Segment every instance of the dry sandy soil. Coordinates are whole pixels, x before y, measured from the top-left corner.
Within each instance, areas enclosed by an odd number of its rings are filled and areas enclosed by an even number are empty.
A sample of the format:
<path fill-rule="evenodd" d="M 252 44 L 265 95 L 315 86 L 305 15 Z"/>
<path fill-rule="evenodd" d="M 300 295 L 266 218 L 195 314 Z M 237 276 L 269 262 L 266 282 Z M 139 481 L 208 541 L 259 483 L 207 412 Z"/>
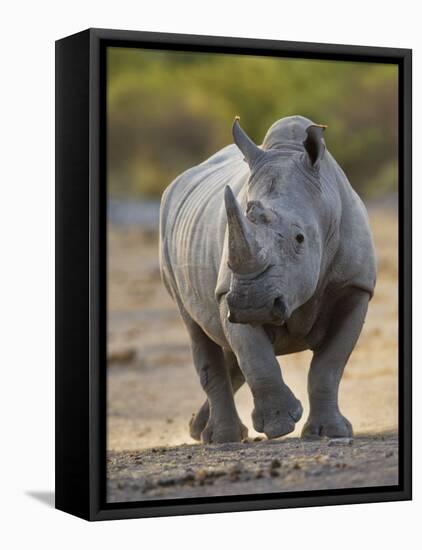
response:
<path fill-rule="evenodd" d="M 305 441 L 297 439 L 307 415 L 306 377 L 311 354 L 307 352 L 280 358 L 284 378 L 304 406 L 304 414 L 291 437 L 271 442 L 253 440 L 260 435 L 253 431 L 250 416 L 253 407 L 250 393 L 246 385 L 237 393 L 236 401 L 243 423 L 249 427 L 249 441 L 241 444 L 203 446 L 193 443 L 189 436 L 188 420 L 205 399 L 191 361 L 188 337 L 174 305 L 161 284 L 157 256 L 157 234 L 135 228 L 109 226 L 108 349 L 108 500 L 118 501 L 195 496 L 383 485 L 397 484 L 397 397 L 398 311 L 397 286 L 397 216 L 391 209 L 374 208 L 369 211 L 377 249 L 379 272 L 377 286 L 360 340 L 350 359 L 341 383 L 340 408 L 353 424 L 356 436 L 353 441 Z"/>

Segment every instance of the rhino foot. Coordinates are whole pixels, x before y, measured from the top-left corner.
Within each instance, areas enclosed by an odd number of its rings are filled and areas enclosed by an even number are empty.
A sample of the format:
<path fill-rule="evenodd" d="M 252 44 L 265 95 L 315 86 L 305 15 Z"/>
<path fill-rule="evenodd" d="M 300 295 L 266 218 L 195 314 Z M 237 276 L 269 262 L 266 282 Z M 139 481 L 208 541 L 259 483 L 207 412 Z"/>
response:
<path fill-rule="evenodd" d="M 256 431 L 263 433 L 270 439 L 280 437 L 292 432 L 295 428 L 295 423 L 299 421 L 303 413 L 303 409 L 300 402 L 286 386 L 283 395 L 272 399 L 268 398 L 255 403 L 255 408 L 252 414 L 253 423 Z"/>
<path fill-rule="evenodd" d="M 201 434 L 204 430 L 207 424 L 209 417 L 209 404 L 207 399 L 196 414 L 193 414 L 189 422 L 189 429 L 191 437 L 199 442 L 201 439 Z"/>
<path fill-rule="evenodd" d="M 310 415 L 302 431 L 302 437 L 307 438 L 326 437 L 335 438 L 353 437 L 353 431 L 351 423 L 339 412 L 335 412 L 330 415 L 327 414 L 318 416 L 316 415 Z"/>
<path fill-rule="evenodd" d="M 248 430 L 237 417 L 233 422 L 216 423 L 210 418 L 205 428 L 201 434 L 201 439 L 203 443 L 216 443 L 239 442 L 247 438 L 248 434 Z"/>

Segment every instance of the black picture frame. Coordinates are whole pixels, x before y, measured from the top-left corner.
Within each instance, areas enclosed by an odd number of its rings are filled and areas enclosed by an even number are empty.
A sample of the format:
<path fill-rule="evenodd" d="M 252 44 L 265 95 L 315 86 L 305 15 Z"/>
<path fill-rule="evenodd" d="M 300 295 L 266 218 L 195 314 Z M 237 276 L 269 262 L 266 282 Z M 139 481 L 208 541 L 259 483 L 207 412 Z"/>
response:
<path fill-rule="evenodd" d="M 97 520 L 206 513 L 387 501 L 410 500 L 412 494 L 411 331 L 411 154 L 412 51 L 404 49 L 294 42 L 97 29 L 90 29 L 56 41 L 56 508 L 88 520 Z M 108 46 L 280 56 L 285 57 L 395 63 L 399 68 L 399 486 L 273 494 L 263 494 L 111 504 L 105 500 L 106 427 L 106 182 L 105 53 Z"/>

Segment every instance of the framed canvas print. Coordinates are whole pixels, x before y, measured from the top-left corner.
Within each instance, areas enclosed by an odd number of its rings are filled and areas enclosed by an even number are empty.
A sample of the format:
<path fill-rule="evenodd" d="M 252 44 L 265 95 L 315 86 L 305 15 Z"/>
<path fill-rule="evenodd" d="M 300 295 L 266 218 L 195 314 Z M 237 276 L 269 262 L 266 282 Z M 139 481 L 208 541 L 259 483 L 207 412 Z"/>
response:
<path fill-rule="evenodd" d="M 56 507 L 89 520 L 400 500 L 411 499 L 411 50 L 91 29 L 56 42 Z"/>

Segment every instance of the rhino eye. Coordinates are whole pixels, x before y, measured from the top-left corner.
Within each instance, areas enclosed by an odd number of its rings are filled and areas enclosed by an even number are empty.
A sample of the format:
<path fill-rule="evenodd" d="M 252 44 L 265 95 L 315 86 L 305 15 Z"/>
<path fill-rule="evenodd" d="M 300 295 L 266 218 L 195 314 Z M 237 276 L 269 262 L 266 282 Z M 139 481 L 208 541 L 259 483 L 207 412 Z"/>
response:
<path fill-rule="evenodd" d="M 296 238 L 296 240 L 299 244 L 303 243 L 305 238 L 303 234 L 299 233 L 300 234 L 297 234 L 295 238 Z"/>

